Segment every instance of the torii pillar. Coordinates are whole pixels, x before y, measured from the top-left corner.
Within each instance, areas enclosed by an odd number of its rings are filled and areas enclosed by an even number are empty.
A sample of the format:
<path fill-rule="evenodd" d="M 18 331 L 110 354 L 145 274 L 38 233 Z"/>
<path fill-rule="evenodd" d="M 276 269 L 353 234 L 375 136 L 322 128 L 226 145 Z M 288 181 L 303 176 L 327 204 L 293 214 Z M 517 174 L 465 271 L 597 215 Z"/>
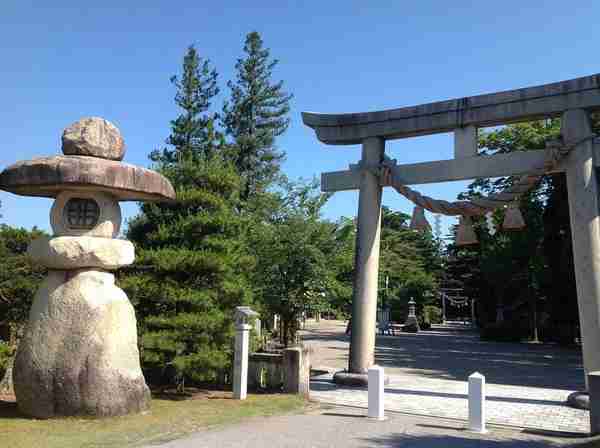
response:
<path fill-rule="evenodd" d="M 360 180 L 357 231 L 356 241 L 354 286 L 353 291 L 351 340 L 349 362 L 349 372 L 354 374 L 366 375 L 368 370 L 374 363 L 374 352 L 375 340 L 380 243 L 382 187 L 377 173 L 384 156 L 385 142 L 382 138 L 373 137 L 362 141 L 362 156 L 360 164 Z"/>
<path fill-rule="evenodd" d="M 598 162 L 593 141 L 589 138 L 592 134 L 591 124 L 589 114 L 583 109 L 568 110 L 561 117 L 561 134 L 566 141 L 581 141 L 571 152 L 566 161 L 567 187 L 576 283 L 583 357 L 585 372 L 586 388 L 588 385 L 588 374 L 594 371 L 600 371 L 600 192 L 597 173 Z"/>

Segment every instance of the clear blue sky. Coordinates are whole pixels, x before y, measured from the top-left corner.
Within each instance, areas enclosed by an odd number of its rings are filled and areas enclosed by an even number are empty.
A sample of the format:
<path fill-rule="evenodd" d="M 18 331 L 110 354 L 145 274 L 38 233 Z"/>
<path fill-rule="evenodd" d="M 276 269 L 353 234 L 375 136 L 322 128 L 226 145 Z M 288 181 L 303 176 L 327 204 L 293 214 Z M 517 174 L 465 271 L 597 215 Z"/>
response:
<path fill-rule="evenodd" d="M 240 56 L 245 33 L 257 29 L 274 56 L 280 60 L 274 76 L 285 81 L 286 89 L 294 94 L 290 129 L 278 144 L 288 154 L 284 169 L 291 178 L 318 176 L 321 172 L 343 169 L 360 158 L 358 146 L 328 147 L 318 142 L 312 131 L 301 124 L 300 111 L 353 112 L 392 108 L 573 78 L 600 72 L 600 2 L 590 0 L 566 1 L 436 1 L 432 0 L 384 2 L 350 1 L 216 1 L 210 2 L 107 0 L 100 2 L 2 0 L 0 7 L 0 167 L 28 158 L 59 154 L 61 129 L 82 116 L 101 116 L 115 123 L 123 133 L 128 149 L 125 161 L 148 166 L 147 153 L 161 145 L 169 132 L 169 121 L 176 116 L 169 76 L 178 73 L 186 46 L 193 43 L 218 68 L 223 93 L 227 94 L 226 81 L 232 78 L 236 58 Z M 451 158 L 452 142 L 450 134 L 388 142 L 388 153 L 402 163 Z M 20 197 L 0 192 L 2 222 L 30 228 L 35 225 L 48 229 L 50 200 Z M 357 192 L 336 193 L 325 210 L 327 218 L 355 215 L 357 204 Z M 420 192 L 452 201 L 465 183 L 420 186 Z M 410 213 L 412 206 L 393 191 L 386 191 L 383 202 L 392 208 Z M 136 213 L 136 204 L 124 205 L 125 217 Z"/>

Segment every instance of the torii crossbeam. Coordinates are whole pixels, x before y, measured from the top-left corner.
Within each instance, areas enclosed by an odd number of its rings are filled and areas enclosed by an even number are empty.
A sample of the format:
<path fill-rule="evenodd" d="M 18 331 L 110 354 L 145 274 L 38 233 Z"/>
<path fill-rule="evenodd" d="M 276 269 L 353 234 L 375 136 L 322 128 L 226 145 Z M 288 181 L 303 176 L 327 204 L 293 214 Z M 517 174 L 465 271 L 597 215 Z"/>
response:
<path fill-rule="evenodd" d="M 564 142 L 579 142 L 554 170 L 566 172 L 582 341 L 585 373 L 600 371 L 600 196 L 596 170 L 600 162 L 600 139 L 592 140 L 590 113 L 600 110 L 600 74 L 591 76 L 545 85 L 376 112 L 341 114 L 319 114 L 306 112 L 302 114 L 304 124 L 314 129 L 319 140 L 332 145 L 362 144 L 362 158 L 356 169 L 321 174 L 322 191 L 359 190 L 357 246 L 352 313 L 352 329 L 349 368 L 351 374 L 362 375 L 374 362 L 374 358 L 381 210 L 382 181 L 377 173 L 384 159 L 386 140 L 441 133 L 455 132 L 454 159 L 394 166 L 394 176 L 407 185 L 527 174 L 542 167 L 547 158 L 546 150 L 539 150 L 488 156 L 477 155 L 477 128 L 561 116 L 561 135 Z M 600 421 L 595 430 L 600 432 Z"/>

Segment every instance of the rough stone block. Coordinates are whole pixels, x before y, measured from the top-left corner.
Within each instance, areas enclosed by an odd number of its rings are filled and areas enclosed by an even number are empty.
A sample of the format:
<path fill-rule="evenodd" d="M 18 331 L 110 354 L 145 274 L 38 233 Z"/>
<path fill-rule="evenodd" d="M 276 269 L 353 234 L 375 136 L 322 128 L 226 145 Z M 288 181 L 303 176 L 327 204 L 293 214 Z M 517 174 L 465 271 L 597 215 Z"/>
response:
<path fill-rule="evenodd" d="M 309 352 L 307 348 L 300 347 L 286 348 L 283 352 L 284 392 L 292 394 L 298 394 L 308 398 L 310 390 L 310 365 Z"/>
<path fill-rule="evenodd" d="M 96 117 L 90 117 L 88 118 L 83 118 L 67 127 L 64 131 L 62 137 L 62 150 L 65 155 L 75 155 L 90 156 L 114 160 L 122 160 L 125 153 L 125 144 L 118 128 L 108 121 L 102 118 Z"/>
<path fill-rule="evenodd" d="M 19 410 L 27 415 L 39 418 L 81 415 L 106 416 L 122 415 L 147 409 L 150 401 L 150 393 L 140 369 L 136 324 L 134 310 L 125 293 L 114 284 L 114 276 L 110 273 L 91 270 L 76 271 L 50 271 L 37 293 L 32 306 L 28 323 L 16 355 L 13 373 L 15 391 Z"/>

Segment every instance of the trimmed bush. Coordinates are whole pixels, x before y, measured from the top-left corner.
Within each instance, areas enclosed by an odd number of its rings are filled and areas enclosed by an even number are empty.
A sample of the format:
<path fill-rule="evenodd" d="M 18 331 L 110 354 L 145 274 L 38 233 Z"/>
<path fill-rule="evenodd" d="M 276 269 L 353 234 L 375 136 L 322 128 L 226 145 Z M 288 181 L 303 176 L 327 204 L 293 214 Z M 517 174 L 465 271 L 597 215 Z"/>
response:
<path fill-rule="evenodd" d="M 9 360 L 10 360 L 13 353 L 13 349 L 9 345 L 9 344 L 3 341 L 0 341 L 0 382 L 5 374 L 8 364 Z"/>

